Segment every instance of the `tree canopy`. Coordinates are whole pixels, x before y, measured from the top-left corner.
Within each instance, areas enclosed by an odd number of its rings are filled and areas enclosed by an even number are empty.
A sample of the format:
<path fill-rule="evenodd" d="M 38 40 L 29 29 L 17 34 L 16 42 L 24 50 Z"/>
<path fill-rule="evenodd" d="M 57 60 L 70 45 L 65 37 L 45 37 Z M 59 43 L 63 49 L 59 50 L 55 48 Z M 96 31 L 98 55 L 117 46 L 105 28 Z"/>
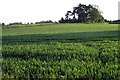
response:
<path fill-rule="evenodd" d="M 61 23 L 91 23 L 95 22 L 95 23 L 99 22 L 103 22 L 104 20 L 103 15 L 102 17 L 101 12 L 97 9 L 98 5 L 97 7 L 92 5 L 87 5 L 89 6 L 82 4 L 77 5 L 79 6 L 73 7 L 73 11 L 67 11 L 66 15 L 65 13 L 65 18 L 62 17 L 61 20 L 58 21 Z"/>

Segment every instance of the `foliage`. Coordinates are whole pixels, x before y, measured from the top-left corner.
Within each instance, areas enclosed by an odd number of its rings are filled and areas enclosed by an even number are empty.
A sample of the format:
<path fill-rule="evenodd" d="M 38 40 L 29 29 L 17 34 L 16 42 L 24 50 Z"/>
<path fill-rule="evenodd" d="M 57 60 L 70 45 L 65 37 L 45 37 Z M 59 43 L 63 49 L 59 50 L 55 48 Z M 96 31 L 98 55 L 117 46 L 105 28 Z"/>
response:
<path fill-rule="evenodd" d="M 10 25 L 22 25 L 24 23 L 20 22 L 15 22 L 13 23 L 8 24 Z"/>
<path fill-rule="evenodd" d="M 2 25 L 3 28 L 5 25 L 5 23 L 0 24 Z"/>
<path fill-rule="evenodd" d="M 7 25 L 4 27 L 2 27 L 2 29 L 9 28 L 17 28 L 22 27 L 20 28 L 26 27 L 30 27 L 39 26 L 43 26 L 55 24 L 56 23 L 44 23 L 36 24 L 30 23 L 32 24 L 28 24 L 16 25 Z"/>
<path fill-rule="evenodd" d="M 63 16 L 59 22 L 62 23 L 85 23 L 89 21 L 91 23 L 97 23 L 104 22 L 104 20 L 103 16 L 102 16 L 100 11 L 95 7 L 91 5 L 87 5 L 89 6 L 83 4 L 79 4 L 77 7 L 73 7 L 73 11 L 66 11 L 68 12 L 64 15 L 66 16 L 64 20 Z M 70 16 L 73 16 L 73 18 L 70 18 Z"/>
<path fill-rule="evenodd" d="M 55 23 L 51 20 L 47 20 L 49 21 L 45 21 L 35 22 L 35 24 L 46 23 Z"/>
<path fill-rule="evenodd" d="M 108 23 L 112 24 L 120 24 L 120 20 L 115 20 Z"/>
<path fill-rule="evenodd" d="M 43 27 L 42 26 L 30 27 L 9 28 L 3 29 L 3 46 L 2 50 L 3 60 L 3 65 L 2 69 L 3 79 L 13 78 L 16 79 L 51 79 L 49 80 L 58 79 L 69 79 L 100 79 L 115 79 L 119 78 L 119 66 L 120 68 L 119 62 L 120 62 L 119 58 L 120 56 L 118 52 L 119 51 L 118 46 L 119 48 L 118 42 L 119 42 L 118 38 L 118 34 L 117 25 L 115 24 L 84 24 L 57 24 L 55 25 L 50 25 Z"/>

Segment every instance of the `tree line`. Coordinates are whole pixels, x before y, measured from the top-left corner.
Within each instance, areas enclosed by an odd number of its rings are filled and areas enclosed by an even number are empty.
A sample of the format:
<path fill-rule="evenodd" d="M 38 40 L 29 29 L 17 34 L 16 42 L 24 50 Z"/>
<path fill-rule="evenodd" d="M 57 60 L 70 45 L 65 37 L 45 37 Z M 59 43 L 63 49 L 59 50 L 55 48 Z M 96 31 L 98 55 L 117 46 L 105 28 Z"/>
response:
<path fill-rule="evenodd" d="M 29 23 L 16 22 L 10 23 L 6 26 L 15 25 L 26 25 L 35 24 L 48 23 L 58 23 L 58 22 L 50 20 L 46 20 L 48 21 L 41 21 L 33 23 L 31 22 L 32 23 L 27 22 Z M 4 23 L 0 23 L 0 25 L 3 27 L 7 25 Z"/>

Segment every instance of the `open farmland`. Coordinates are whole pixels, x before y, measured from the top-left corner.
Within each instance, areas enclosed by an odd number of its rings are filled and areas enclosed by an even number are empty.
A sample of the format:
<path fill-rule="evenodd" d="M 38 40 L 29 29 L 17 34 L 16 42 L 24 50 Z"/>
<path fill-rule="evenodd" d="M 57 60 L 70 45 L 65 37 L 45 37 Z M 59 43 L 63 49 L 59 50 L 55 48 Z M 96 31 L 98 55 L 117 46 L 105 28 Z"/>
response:
<path fill-rule="evenodd" d="M 41 79 L 44 78 L 53 80 L 53 78 L 56 79 L 78 79 L 82 78 L 91 79 L 102 79 L 100 78 L 109 79 L 118 79 L 120 75 L 119 66 L 120 61 L 119 57 L 120 57 L 118 46 L 119 48 L 118 41 L 119 43 L 118 34 L 118 25 L 116 24 L 53 24 L 51 25 L 41 26 L 10 28 L 4 28 L 2 34 L 3 41 L 2 50 L 3 59 L 2 74 L 3 79 L 6 78 L 13 78 L 30 79 L 37 78 Z"/>

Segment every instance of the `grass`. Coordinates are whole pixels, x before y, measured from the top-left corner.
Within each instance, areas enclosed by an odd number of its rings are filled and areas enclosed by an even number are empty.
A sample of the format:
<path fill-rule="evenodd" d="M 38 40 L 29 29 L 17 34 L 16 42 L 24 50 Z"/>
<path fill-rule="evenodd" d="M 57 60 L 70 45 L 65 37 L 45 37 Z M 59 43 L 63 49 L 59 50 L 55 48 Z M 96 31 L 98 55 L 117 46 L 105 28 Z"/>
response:
<path fill-rule="evenodd" d="M 3 30 L 3 46 L 2 50 L 3 60 L 3 66 L 2 71 L 3 69 L 3 79 L 8 78 L 18 78 L 23 79 L 27 78 L 32 79 L 36 78 L 36 79 L 40 78 L 55 79 L 102 79 L 115 79 L 119 78 L 119 61 L 120 63 L 119 56 L 120 58 L 119 51 L 119 44 L 118 46 L 119 39 L 118 34 L 119 30 L 118 29 L 118 25 L 114 24 L 55 24 L 53 25 L 39 26 L 27 27 L 5 28 Z"/>
<path fill-rule="evenodd" d="M 10 35 L 8 36 L 13 35 L 18 35 L 33 34 L 56 34 L 65 33 L 69 33 L 84 32 L 90 32 L 105 31 L 109 31 L 118 30 L 118 25 L 116 24 L 110 24 L 112 25 L 108 24 L 56 24 L 52 25 L 40 26 L 26 27 L 22 28 L 24 27 L 14 28 L 3 29 L 3 35 Z"/>

